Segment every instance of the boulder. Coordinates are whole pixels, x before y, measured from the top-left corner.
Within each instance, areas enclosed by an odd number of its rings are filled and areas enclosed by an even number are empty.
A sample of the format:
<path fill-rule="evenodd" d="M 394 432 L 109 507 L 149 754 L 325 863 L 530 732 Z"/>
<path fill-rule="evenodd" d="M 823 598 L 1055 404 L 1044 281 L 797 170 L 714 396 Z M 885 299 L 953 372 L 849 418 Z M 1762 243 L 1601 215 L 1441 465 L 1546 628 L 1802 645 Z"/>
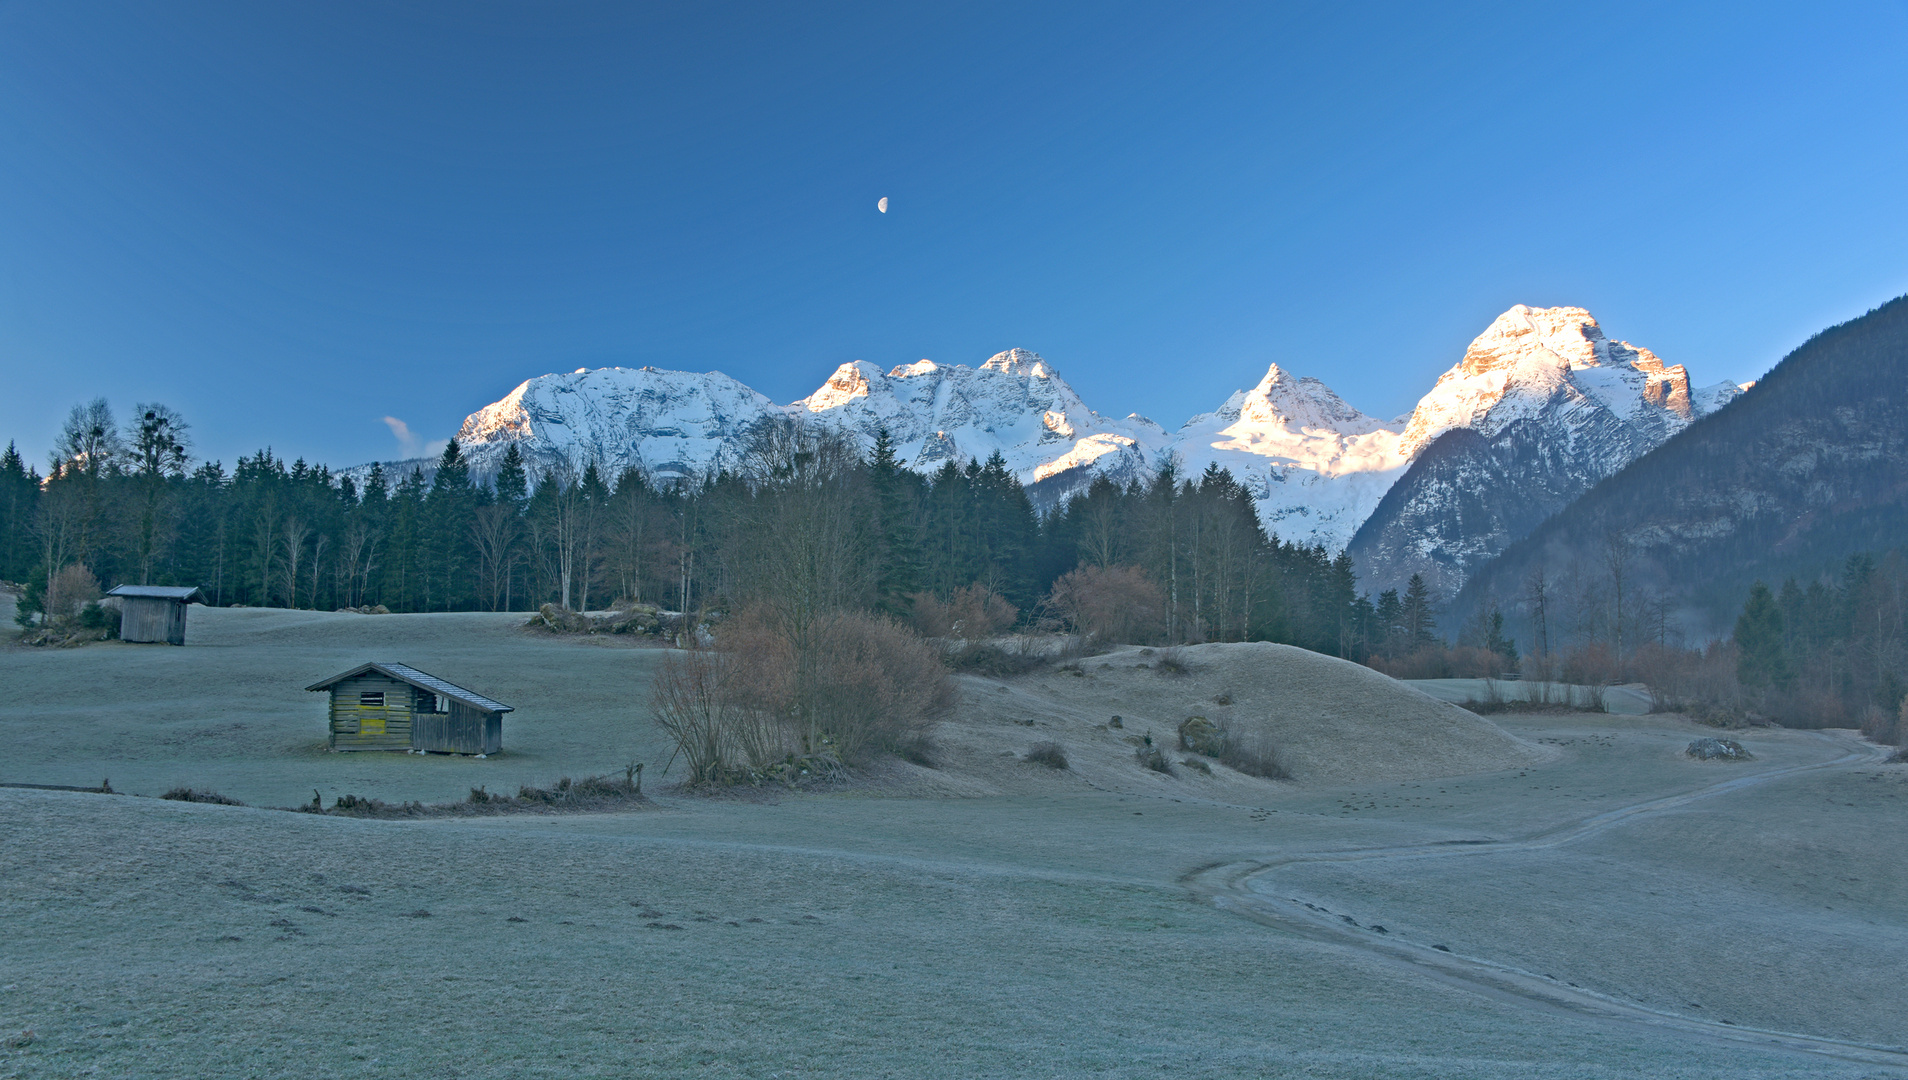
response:
<path fill-rule="evenodd" d="M 1752 756 L 1741 744 L 1733 740 L 1705 737 L 1692 741 L 1686 749 L 1686 755 L 1696 760 L 1721 760 L 1732 761 L 1751 760 Z"/>
<path fill-rule="evenodd" d="M 1210 757 L 1223 757 L 1226 749 L 1226 734 L 1219 726 L 1204 716 L 1191 716 L 1181 723 L 1178 729 L 1179 742 L 1182 749 Z"/>

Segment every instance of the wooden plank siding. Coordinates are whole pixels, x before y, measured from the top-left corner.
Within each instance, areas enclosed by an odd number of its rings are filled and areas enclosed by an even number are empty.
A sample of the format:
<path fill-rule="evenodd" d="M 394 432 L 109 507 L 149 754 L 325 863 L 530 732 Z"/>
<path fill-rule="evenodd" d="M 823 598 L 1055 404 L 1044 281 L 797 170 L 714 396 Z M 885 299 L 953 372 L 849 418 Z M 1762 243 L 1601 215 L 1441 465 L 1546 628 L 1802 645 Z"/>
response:
<path fill-rule="evenodd" d="M 468 754 L 491 754 L 501 751 L 501 714 L 479 709 L 461 701 L 451 700 L 448 713 L 417 713 L 412 728 L 412 745 L 418 749 L 433 752 Z"/>
<path fill-rule="evenodd" d="M 366 675 L 339 683 L 330 690 L 330 746 L 337 750 L 403 750 L 411 748 L 415 709 L 414 688 L 406 683 L 377 674 Z M 366 706 L 361 702 L 364 692 L 384 693 L 384 706 Z"/>
<path fill-rule="evenodd" d="M 403 664 L 367 663 L 305 688 L 329 693 L 328 746 L 339 751 L 380 750 L 416 750 L 425 752 L 488 755 L 502 752 L 502 716 L 513 708 Z"/>
<path fill-rule="evenodd" d="M 126 597 L 121 602 L 121 640 L 134 643 L 154 643 L 163 642 L 183 646 L 187 605 L 173 600 L 142 597 Z"/>

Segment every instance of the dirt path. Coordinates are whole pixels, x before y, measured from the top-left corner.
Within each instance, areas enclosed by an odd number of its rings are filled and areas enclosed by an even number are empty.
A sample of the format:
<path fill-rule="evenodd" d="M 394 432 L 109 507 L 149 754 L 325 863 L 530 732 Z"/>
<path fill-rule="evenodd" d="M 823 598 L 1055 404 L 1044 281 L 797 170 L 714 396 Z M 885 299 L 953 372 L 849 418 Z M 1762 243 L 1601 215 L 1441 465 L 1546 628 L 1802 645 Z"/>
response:
<path fill-rule="evenodd" d="M 1402 940 L 1368 918 L 1366 925 L 1317 903 L 1280 895 L 1278 871 L 1301 865 L 1418 861 L 1552 850 L 1701 801 L 1803 773 L 1877 764 L 1888 751 L 1825 733 L 1813 733 L 1819 740 L 1847 745 L 1849 752 L 1828 761 L 1764 769 L 1691 791 L 1637 802 L 1514 840 L 1441 840 L 1421 844 L 1302 853 L 1273 859 L 1224 863 L 1195 870 L 1181 880 L 1195 895 L 1221 909 L 1310 940 L 1352 947 L 1378 961 L 1493 999 L 1540 1010 L 1739 1044 L 1745 1043 L 1863 1064 L 1908 1067 L 1908 1048 L 1863 1043 L 1708 1020 L 1632 1002 L 1489 958 L 1456 954 L 1443 945 Z"/>

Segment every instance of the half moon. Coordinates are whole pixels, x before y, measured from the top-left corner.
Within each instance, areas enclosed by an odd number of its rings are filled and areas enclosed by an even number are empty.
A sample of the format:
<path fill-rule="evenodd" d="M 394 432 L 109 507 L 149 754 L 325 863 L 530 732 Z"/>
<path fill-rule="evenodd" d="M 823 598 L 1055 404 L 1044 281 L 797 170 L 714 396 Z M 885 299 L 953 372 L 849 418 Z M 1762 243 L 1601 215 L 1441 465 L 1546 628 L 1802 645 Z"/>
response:
<path fill-rule="evenodd" d="M 877 207 L 880 212 L 885 214 L 888 210 L 889 201 L 888 197 L 882 197 L 878 202 Z"/>

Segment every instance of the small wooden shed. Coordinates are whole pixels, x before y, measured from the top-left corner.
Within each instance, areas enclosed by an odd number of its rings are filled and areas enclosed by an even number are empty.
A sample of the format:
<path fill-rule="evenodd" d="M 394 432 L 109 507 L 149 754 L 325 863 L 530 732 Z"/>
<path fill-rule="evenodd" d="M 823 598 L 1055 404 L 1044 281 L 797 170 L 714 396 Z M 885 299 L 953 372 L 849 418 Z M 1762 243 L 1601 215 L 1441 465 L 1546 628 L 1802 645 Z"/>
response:
<path fill-rule="evenodd" d="M 189 604 L 204 601 L 199 588 L 135 585 L 120 585 L 104 595 L 121 600 L 120 640 L 128 642 L 184 644 L 186 624 L 186 610 Z"/>
<path fill-rule="evenodd" d="M 306 688 L 310 691 L 329 691 L 329 746 L 335 751 L 402 750 L 465 754 L 493 754 L 501 751 L 502 715 L 513 708 L 403 664 L 370 662 Z"/>

